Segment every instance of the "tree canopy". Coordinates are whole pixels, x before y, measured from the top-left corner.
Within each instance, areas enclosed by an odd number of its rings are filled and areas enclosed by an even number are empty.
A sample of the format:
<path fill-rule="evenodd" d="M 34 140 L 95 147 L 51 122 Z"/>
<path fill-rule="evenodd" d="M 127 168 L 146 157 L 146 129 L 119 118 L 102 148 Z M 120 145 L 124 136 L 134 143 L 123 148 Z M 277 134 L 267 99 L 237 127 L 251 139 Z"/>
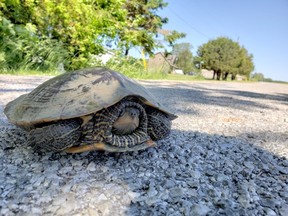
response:
<path fill-rule="evenodd" d="M 69 55 L 66 59 L 68 60 L 70 69 L 82 67 L 87 65 L 91 55 L 96 55 L 103 52 L 106 44 L 111 44 L 124 54 L 128 54 L 128 51 L 133 47 L 139 47 L 148 53 L 152 53 L 154 49 L 158 46 L 156 38 L 158 30 L 162 28 L 163 24 L 167 23 L 168 19 L 159 15 L 158 11 L 168 5 L 162 0 L 96 0 L 63 0 L 59 1 L 55 0 L 43 0 L 39 1 L 29 0 L 3 0 L 0 4 L 0 17 L 1 21 L 6 20 L 15 28 L 23 28 L 36 40 L 40 41 L 48 39 L 57 41 L 62 44 L 62 48 L 66 50 Z M 175 31 L 169 41 L 172 43 L 176 40 L 177 32 Z M 16 40 L 19 35 L 15 34 Z M 1 44 L 5 43 L 2 39 Z"/>
<path fill-rule="evenodd" d="M 189 43 L 178 43 L 180 44 L 175 44 L 173 47 L 172 53 L 177 56 L 177 60 L 176 65 L 183 70 L 184 74 L 185 73 L 191 72 L 194 68 L 193 60 L 193 56 L 191 51 L 192 45 Z"/>
<path fill-rule="evenodd" d="M 248 78 L 250 77 L 250 73 L 254 70 L 253 57 L 245 48 L 240 46 L 237 42 L 235 42 L 228 38 L 224 37 L 219 37 L 218 39 L 211 40 L 199 47 L 198 52 L 197 50 L 198 57 L 202 62 L 202 67 L 203 67 L 209 70 L 213 70 L 214 74 L 213 79 L 214 79 L 216 75 L 219 81 L 222 75 L 222 80 L 226 80 L 228 75 L 231 74 L 233 80 L 237 74 L 244 75 Z"/>
<path fill-rule="evenodd" d="M 251 75 L 251 79 L 254 81 L 264 81 L 265 79 L 264 74 L 260 73 L 254 73 Z"/>

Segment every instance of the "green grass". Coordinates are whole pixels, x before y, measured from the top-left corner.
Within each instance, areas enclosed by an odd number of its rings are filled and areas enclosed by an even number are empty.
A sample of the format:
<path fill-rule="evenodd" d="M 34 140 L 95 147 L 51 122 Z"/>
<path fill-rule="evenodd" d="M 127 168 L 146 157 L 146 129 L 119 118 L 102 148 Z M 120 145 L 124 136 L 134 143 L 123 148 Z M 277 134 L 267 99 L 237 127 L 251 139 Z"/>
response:
<path fill-rule="evenodd" d="M 195 81 L 208 80 L 203 77 L 199 75 L 198 76 L 194 76 L 175 74 L 168 74 L 157 72 L 146 72 L 140 71 L 142 72 L 127 73 L 126 74 L 125 71 L 122 73 L 131 78 L 139 79 L 156 80 L 165 80 L 186 81 Z M 30 70 L 0 70 L 0 75 L 2 74 L 13 75 L 17 75 L 30 76 L 28 75 L 35 76 L 56 76 L 62 73 L 56 70 L 52 71 L 48 71 Z M 275 83 L 288 84 L 288 82 L 282 81 L 269 81 Z M 230 82 L 256 82 L 252 80 L 248 81 L 231 81 L 230 79 Z M 229 79 L 228 81 L 225 82 L 229 82 Z"/>
<path fill-rule="evenodd" d="M 55 76 L 60 74 L 60 72 L 56 71 L 47 71 L 31 70 L 0 70 L 0 76 L 1 74 L 4 75 L 15 75 L 32 76 Z"/>
<path fill-rule="evenodd" d="M 132 78 L 139 79 L 161 80 L 181 80 L 186 81 L 201 80 L 205 80 L 203 77 L 199 76 L 193 76 L 174 74 L 169 74 L 158 72 L 146 72 L 140 71 L 142 72 L 127 73 L 126 74 L 124 70 L 123 74 Z M 47 71 L 27 70 L 9 70 L 1 71 L 0 69 L 0 74 L 15 75 L 20 75 L 27 76 L 31 75 L 40 76 L 55 76 L 60 74 L 60 72 L 56 71 Z"/>
<path fill-rule="evenodd" d="M 199 75 L 195 76 L 186 75 L 174 74 L 168 74 L 167 78 L 165 79 L 170 80 L 188 81 L 204 80 L 205 80 L 205 78 Z"/>

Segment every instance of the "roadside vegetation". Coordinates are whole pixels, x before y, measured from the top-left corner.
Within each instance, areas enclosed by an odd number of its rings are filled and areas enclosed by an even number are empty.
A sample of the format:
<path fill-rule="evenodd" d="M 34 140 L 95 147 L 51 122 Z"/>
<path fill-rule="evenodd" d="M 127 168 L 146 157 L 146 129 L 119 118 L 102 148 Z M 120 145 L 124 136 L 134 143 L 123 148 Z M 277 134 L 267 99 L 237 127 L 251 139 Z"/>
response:
<path fill-rule="evenodd" d="M 141 79 L 165 79 L 188 80 L 204 80 L 200 73 L 201 69 L 214 70 L 213 79 L 226 80 L 229 76 L 233 81 L 237 75 L 245 76 L 246 80 L 261 81 L 273 81 L 258 73 L 251 74 L 254 69 L 253 56 L 244 47 L 228 38 L 220 37 L 209 41 L 198 48 L 197 55 L 193 56 L 190 43 L 176 43 L 179 39 L 184 38 L 187 34 L 173 30 L 163 29 L 163 25 L 168 22 L 168 18 L 159 16 L 159 11 L 166 7 L 167 3 L 163 0 L 132 0 L 128 1 L 120 0 L 85 0 L 56 1 L 50 0 L 41 1 L 21 0 L 2 0 L 0 4 L 0 74 L 30 75 L 54 75 L 86 67 L 101 65 L 123 73 L 129 77 Z M 167 54 L 177 55 L 176 67 L 182 69 L 185 75 L 171 74 L 158 70 L 147 69 L 143 58 L 137 59 L 129 55 L 132 48 L 140 50 L 147 59 L 160 49 Z M 96 57 L 108 51 L 113 51 L 114 57 L 104 64 Z"/>
<path fill-rule="evenodd" d="M 167 18 L 159 16 L 158 12 L 168 4 L 161 0 L 149 0 L 151 1 L 137 0 L 125 1 L 119 0 L 101 0 L 97 1 L 91 0 L 84 1 L 80 0 L 62 1 L 44 0 L 46 1 L 17 0 L 13 1 L 5 0 L 0 2 L 0 63 L 1 73 L 18 70 L 23 71 L 37 70 L 38 71 L 53 71 L 58 69 L 59 64 L 63 64 L 64 68 L 68 71 L 90 66 L 95 64 L 94 57 L 105 52 L 108 48 L 117 51 L 117 56 L 126 59 L 129 53 L 132 48 L 138 48 L 148 55 L 162 45 L 157 43 L 156 37 L 164 24 L 168 22 Z M 186 34 L 171 30 L 168 34 L 162 35 L 163 40 L 167 45 L 172 46 L 176 40 L 185 36 Z"/>

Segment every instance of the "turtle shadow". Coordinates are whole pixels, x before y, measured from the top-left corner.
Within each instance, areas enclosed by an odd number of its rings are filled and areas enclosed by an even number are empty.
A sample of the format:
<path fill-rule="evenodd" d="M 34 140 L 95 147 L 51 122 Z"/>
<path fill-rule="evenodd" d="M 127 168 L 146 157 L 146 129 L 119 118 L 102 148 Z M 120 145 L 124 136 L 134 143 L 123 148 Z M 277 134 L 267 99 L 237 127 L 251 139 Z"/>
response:
<path fill-rule="evenodd" d="M 134 152 L 116 153 L 98 152 L 90 152 L 75 154 L 44 152 L 35 152 L 32 148 L 22 145 L 25 140 L 24 136 L 12 142 L 21 142 L 12 148 L 1 149 L 1 168 L 6 183 L 2 185 L 1 194 L 3 201 L 3 208 L 12 203 L 17 202 L 18 213 L 26 213 L 25 209 L 36 208 L 44 214 L 49 212 L 55 214 L 80 212 L 84 214 L 96 213 L 102 215 L 108 214 L 133 215 L 169 214 L 199 215 L 204 214 L 217 215 L 221 214 L 232 215 L 263 215 L 272 210 L 278 215 L 285 215 L 287 211 L 287 199 L 288 163 L 287 156 L 280 156 L 255 145 L 255 141 L 260 134 L 243 134 L 244 138 L 203 133 L 196 131 L 189 131 L 173 130 L 170 136 L 158 142 L 158 147 Z M 280 137 L 284 144 L 287 140 L 285 134 L 275 134 Z M 6 134 L 15 133 L 15 127 L 12 131 L 6 130 Z M 267 143 L 273 139 L 271 134 L 271 139 L 266 138 Z M 70 206 L 69 210 L 62 206 Z"/>
<path fill-rule="evenodd" d="M 197 114 L 193 108 L 184 108 L 183 104 L 193 104 L 193 106 L 198 105 L 204 104 L 206 106 L 212 106 L 227 107 L 231 108 L 235 110 L 252 111 L 256 108 L 262 109 L 275 110 L 275 103 L 283 104 L 288 106 L 288 94 L 283 92 L 273 93 L 275 94 L 267 93 L 260 93 L 249 91 L 229 89 L 232 86 L 227 86 L 228 89 L 219 89 L 219 86 L 214 83 L 188 83 L 182 83 L 180 82 L 176 84 L 171 83 L 166 85 L 159 83 L 159 86 L 148 82 L 143 82 L 144 85 L 166 106 L 171 110 L 177 114 L 187 113 L 192 114 Z M 263 103 L 263 98 L 266 103 Z"/>

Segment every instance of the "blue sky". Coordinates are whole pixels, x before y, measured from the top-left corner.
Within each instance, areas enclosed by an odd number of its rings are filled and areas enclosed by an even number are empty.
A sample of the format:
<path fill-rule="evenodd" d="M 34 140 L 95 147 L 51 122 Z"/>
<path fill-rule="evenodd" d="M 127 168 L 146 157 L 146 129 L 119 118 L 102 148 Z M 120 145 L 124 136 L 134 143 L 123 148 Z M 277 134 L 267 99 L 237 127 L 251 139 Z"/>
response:
<path fill-rule="evenodd" d="M 263 73 L 265 77 L 275 80 L 279 80 L 288 81 L 288 0 L 164 0 L 170 4 L 159 12 L 160 15 L 169 19 L 169 23 L 162 27 L 165 29 L 187 33 L 187 37 L 178 42 L 189 42 L 193 47 L 192 51 L 195 56 L 198 47 L 209 40 L 222 36 L 228 37 L 244 46 L 254 57 L 255 72 Z"/>

